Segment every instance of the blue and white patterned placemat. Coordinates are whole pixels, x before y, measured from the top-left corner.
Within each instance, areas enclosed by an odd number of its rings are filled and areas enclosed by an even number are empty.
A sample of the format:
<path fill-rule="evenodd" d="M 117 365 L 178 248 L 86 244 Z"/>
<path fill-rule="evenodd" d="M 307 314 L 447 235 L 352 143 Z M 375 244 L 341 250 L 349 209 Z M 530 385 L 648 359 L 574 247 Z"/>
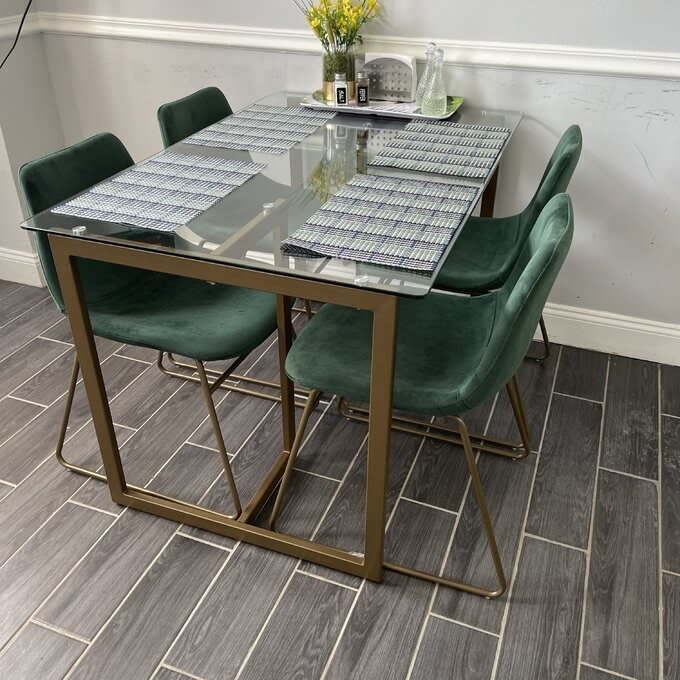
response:
<path fill-rule="evenodd" d="M 312 110 L 297 106 L 293 107 L 273 106 L 261 104 L 256 104 L 200 131 L 184 140 L 187 144 L 279 154 L 284 152 L 316 131 L 318 127 L 335 115 L 335 113 Z"/>
<path fill-rule="evenodd" d="M 488 126 L 459 124 L 446 121 L 411 121 L 396 138 L 381 150 L 371 164 L 377 166 L 387 166 L 407 170 L 434 173 L 476 179 L 485 179 L 490 173 L 510 134 L 510 130 L 506 128 Z"/>
<path fill-rule="evenodd" d="M 170 232 L 187 223 L 264 169 L 264 164 L 186 154 L 173 151 L 167 151 L 126 171 L 116 177 L 99 184 L 77 197 L 54 208 L 52 212 L 80 217 L 133 225 L 166 232 Z"/>
<path fill-rule="evenodd" d="M 433 272 L 455 231 L 471 210 L 479 193 L 479 187 L 474 187 L 383 176 L 362 174 L 356 176 L 328 201 L 288 238 L 282 242 L 282 251 L 293 255 L 334 257 L 380 265 L 416 270 L 425 273 Z"/>

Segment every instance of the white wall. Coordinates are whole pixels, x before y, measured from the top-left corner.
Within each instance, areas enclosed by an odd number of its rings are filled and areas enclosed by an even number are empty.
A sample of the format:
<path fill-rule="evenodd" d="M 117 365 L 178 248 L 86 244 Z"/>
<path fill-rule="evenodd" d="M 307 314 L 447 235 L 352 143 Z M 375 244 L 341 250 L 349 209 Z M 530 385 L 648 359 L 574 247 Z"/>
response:
<path fill-rule="evenodd" d="M 643 3 L 622 0 L 576 1 L 568 9 L 552 0 L 538 5 L 521 0 L 511 4 L 493 0 L 483 4 L 385 0 L 386 20 L 372 32 L 382 34 L 381 43 L 411 51 L 436 36 L 447 42 L 449 56 L 463 62 L 447 66 L 448 87 L 474 105 L 521 110 L 526 114 L 503 165 L 496 212 L 504 215 L 521 208 L 534 190 L 545 163 L 562 131 L 573 121 L 583 126 L 584 152 L 570 189 L 576 208 L 576 232 L 572 251 L 553 291 L 547 313 L 558 340 L 680 364 L 680 308 L 674 293 L 680 286 L 680 212 L 678 148 L 680 144 L 680 81 L 662 77 L 680 72 L 675 35 L 680 13 L 680 4 L 659 0 Z M 41 0 L 40 9 L 113 17 L 117 22 L 46 22 L 43 39 L 58 115 L 67 144 L 106 128 L 121 136 L 137 160 L 161 148 L 154 114 L 159 104 L 211 83 L 223 88 L 235 108 L 278 88 L 310 90 L 318 85 L 319 61 L 314 42 L 299 41 L 307 29 L 289 0 L 251 0 L 247 3 L 211 1 Z M 561 57 L 558 66 L 551 57 L 557 48 Z M 209 34 L 195 24 L 210 24 Z M 393 36 L 417 37 L 402 42 Z"/>
<path fill-rule="evenodd" d="M 16 182 L 18 168 L 25 162 L 63 146 L 63 133 L 50 78 L 48 72 L 42 36 L 35 34 L 29 34 L 22 37 L 19 43 L 0 73 L 0 134 L 3 138 L 2 151 L 0 155 L 0 172 L 3 178 L 0 196 L 0 215 L 2 222 L 0 229 L 0 278 L 10 279 L 34 285 L 41 285 L 37 262 L 28 234 L 20 229 L 15 208 L 20 205 Z M 0 54 L 3 58 L 11 44 L 11 39 L 0 40 Z M 15 31 L 16 21 L 8 30 Z"/>

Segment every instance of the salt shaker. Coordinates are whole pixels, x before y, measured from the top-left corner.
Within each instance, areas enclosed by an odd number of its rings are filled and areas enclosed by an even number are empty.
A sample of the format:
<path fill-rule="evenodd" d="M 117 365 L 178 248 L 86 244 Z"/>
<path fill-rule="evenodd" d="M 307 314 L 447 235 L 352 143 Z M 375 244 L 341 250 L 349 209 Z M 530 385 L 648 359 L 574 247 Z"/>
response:
<path fill-rule="evenodd" d="M 348 104 L 348 88 L 345 73 L 336 73 L 335 76 L 334 88 L 335 94 L 335 104 L 339 106 L 344 106 Z"/>

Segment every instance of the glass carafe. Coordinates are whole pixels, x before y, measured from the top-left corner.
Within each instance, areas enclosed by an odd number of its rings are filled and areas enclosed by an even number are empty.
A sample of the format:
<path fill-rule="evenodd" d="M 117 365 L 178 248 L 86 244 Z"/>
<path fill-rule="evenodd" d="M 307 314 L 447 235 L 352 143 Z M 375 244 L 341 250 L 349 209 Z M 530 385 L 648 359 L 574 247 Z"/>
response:
<path fill-rule="evenodd" d="M 422 105 L 422 99 L 427 86 L 427 82 L 432 73 L 433 62 L 436 49 L 436 44 L 431 41 L 428 45 L 426 52 L 426 65 L 423 74 L 419 80 L 417 85 L 416 96 L 416 104 L 419 109 Z"/>
<path fill-rule="evenodd" d="M 433 116 L 442 116 L 446 113 L 447 107 L 447 95 L 444 83 L 443 70 L 444 53 L 442 49 L 437 49 L 435 52 L 431 76 L 427 82 L 421 105 L 421 110 L 424 115 Z"/>

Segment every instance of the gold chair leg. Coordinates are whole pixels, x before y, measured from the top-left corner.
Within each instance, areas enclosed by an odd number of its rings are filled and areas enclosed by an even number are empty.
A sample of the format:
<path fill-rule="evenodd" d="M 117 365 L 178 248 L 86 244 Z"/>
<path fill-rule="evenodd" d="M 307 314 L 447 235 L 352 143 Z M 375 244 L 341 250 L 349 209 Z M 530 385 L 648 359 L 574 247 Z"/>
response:
<path fill-rule="evenodd" d="M 514 417 L 522 440 L 523 446 L 521 453 L 514 458 L 515 460 L 524 458 L 531 452 L 531 445 L 529 428 L 516 373 L 506 386 L 506 388 L 513 412 Z"/>
<path fill-rule="evenodd" d="M 81 467 L 67 461 L 63 455 L 63 450 L 71 412 L 80 369 L 79 361 L 76 354 L 74 361 L 63 415 L 55 454 L 58 462 L 64 467 L 76 473 L 103 481 L 106 481 L 106 475 L 87 468 Z"/>
<path fill-rule="evenodd" d="M 232 367 L 223 373 L 222 376 L 211 385 L 208 380 L 204 366 L 202 361 L 196 360 L 196 367 L 212 425 L 221 458 L 224 471 L 235 508 L 235 513 L 232 515 L 227 515 L 232 519 L 236 519 L 241 514 L 242 509 L 238 492 L 229 460 L 221 429 L 212 397 L 212 392 L 216 390 L 227 376 Z M 236 363 L 240 363 L 240 359 L 232 366 L 235 368 Z"/>
<path fill-rule="evenodd" d="M 527 354 L 526 358 L 532 360 L 539 362 L 539 363 L 544 361 L 550 356 L 551 350 L 551 346 L 544 319 L 541 314 L 539 325 L 541 332 L 544 348 L 543 354 L 537 355 Z"/>
<path fill-rule="evenodd" d="M 469 433 L 474 449 L 514 460 L 523 459 L 530 451 L 528 444 L 528 428 L 520 399 L 520 409 L 514 412 L 522 438 L 522 442 L 511 442 L 487 435 Z M 438 441 L 451 442 L 462 446 L 459 430 L 442 424 L 437 424 L 405 416 L 392 415 L 392 429 L 398 431 Z M 343 417 L 360 422 L 368 422 L 368 410 L 351 404 L 342 397 L 338 401 L 338 411 Z M 511 404 L 515 403 L 514 396 L 510 395 Z M 507 387 L 510 393 L 511 388 L 509 383 Z"/>
<path fill-rule="evenodd" d="M 268 523 L 269 529 L 274 530 L 281 507 L 283 498 L 290 480 L 298 453 L 303 441 L 306 428 L 309 418 L 317 404 L 321 394 L 320 390 L 311 390 L 307 399 L 295 437 L 288 458 Z"/>
<path fill-rule="evenodd" d="M 303 299 L 303 308 L 297 307 L 291 307 L 293 312 L 305 313 L 308 319 L 310 319 L 314 316 L 315 312 L 313 310 L 311 306 L 311 301 L 307 299 Z"/>
<path fill-rule="evenodd" d="M 229 382 L 220 386 L 224 389 L 276 402 L 281 402 L 279 383 L 261 379 L 254 377 L 235 374 L 228 376 Z M 194 369 L 193 365 L 178 360 L 170 353 L 159 351 L 156 362 L 158 369 L 167 376 L 177 378 L 187 381 L 200 383 L 200 377 L 193 375 Z M 234 382 L 243 382 L 257 385 L 274 390 L 271 394 L 258 390 L 245 387 Z M 205 367 L 206 374 L 211 377 L 220 376 L 219 372 Z M 176 370 L 165 366 L 165 356 L 169 362 Z M 299 399 L 295 401 L 297 406 L 304 406 L 304 402 Z M 298 389 L 302 398 L 306 398 L 306 391 Z"/>
<path fill-rule="evenodd" d="M 442 577 L 422 571 L 389 562 L 384 563 L 385 568 L 394 571 L 419 578 L 490 599 L 498 598 L 503 595 L 507 587 L 505 575 L 481 481 L 470 437 L 465 424 L 460 417 L 453 418 L 457 422 L 469 472 L 473 491 L 481 516 L 498 583 L 497 587 L 492 590 L 468 583 Z"/>

